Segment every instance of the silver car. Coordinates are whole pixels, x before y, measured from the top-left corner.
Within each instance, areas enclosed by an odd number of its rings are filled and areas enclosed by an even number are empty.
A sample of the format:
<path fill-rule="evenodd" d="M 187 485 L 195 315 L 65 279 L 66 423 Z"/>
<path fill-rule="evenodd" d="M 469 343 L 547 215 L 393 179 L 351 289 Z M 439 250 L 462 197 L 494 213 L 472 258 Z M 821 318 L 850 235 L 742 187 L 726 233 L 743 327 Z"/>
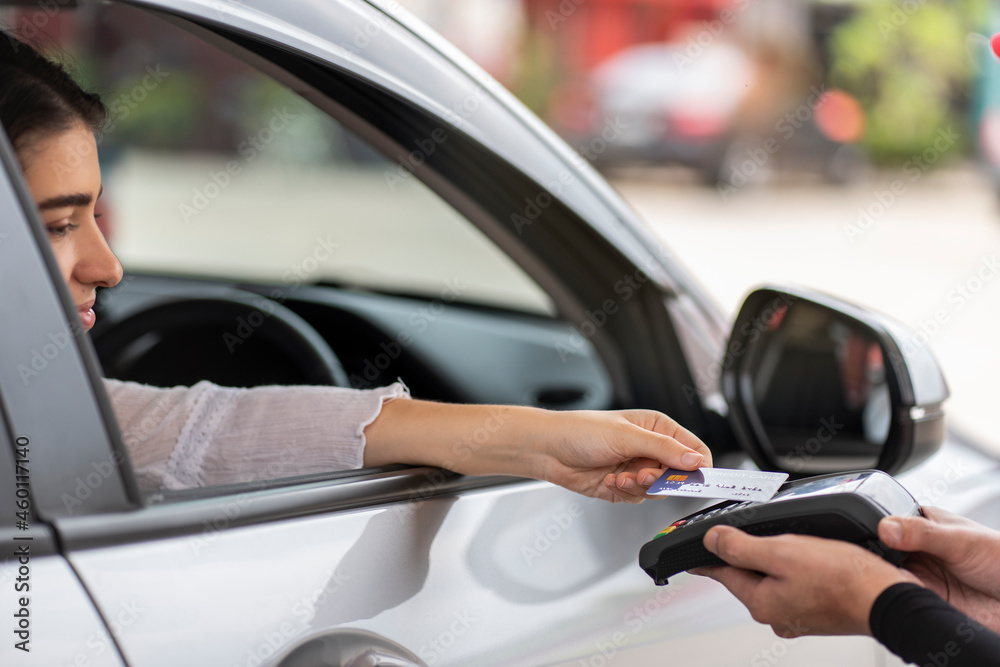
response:
<path fill-rule="evenodd" d="M 659 530 L 702 504 L 675 497 L 634 506 L 596 502 L 542 482 L 400 467 L 331 472 L 230 486 L 146 493 L 138 489 L 100 375 L 167 385 L 209 379 L 229 385 L 310 382 L 372 386 L 402 378 L 419 397 L 460 402 L 527 404 L 556 409 L 656 408 L 673 416 L 711 444 L 718 465 L 781 468 L 798 475 L 872 466 L 898 473 L 917 497 L 996 525 L 997 463 L 968 444 L 944 439 L 942 404 L 948 394 L 933 357 L 896 324 L 827 296 L 778 288 L 755 292 L 732 327 L 600 177 L 494 81 L 391 1 L 139 0 L 7 6 L 0 17 L 25 38 L 48 32 L 111 103 L 113 121 L 101 139 L 109 236 L 128 273 L 121 285 L 101 293 L 99 327 L 82 334 L 7 140 L 0 137 L 0 451 L 1 522 L 0 617 L 5 619 L 0 665 L 66 666 L 573 665 L 886 665 L 895 659 L 866 637 L 779 639 L 714 582 L 681 574 L 660 588 L 637 566 L 638 549 Z M 253 318 L 263 300 L 272 305 L 266 327 Z M 226 352 L 227 331 L 243 342 Z M 844 426 L 822 432 L 831 416 Z"/>

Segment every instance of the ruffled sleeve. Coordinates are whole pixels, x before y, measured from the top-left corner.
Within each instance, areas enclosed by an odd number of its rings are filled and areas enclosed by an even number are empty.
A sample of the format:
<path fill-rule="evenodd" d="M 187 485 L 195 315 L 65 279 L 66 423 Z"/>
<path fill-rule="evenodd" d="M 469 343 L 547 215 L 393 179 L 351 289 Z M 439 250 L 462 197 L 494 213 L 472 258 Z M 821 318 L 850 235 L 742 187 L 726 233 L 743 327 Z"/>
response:
<path fill-rule="evenodd" d="M 377 418 L 385 402 L 398 398 L 409 398 L 409 391 L 402 382 L 371 390 L 316 386 L 269 386 L 246 389 L 220 387 L 204 380 L 191 387 L 162 388 L 108 379 L 103 380 L 141 486 L 144 490 L 175 489 L 235 483 L 362 467 L 365 443 L 364 428 Z"/>

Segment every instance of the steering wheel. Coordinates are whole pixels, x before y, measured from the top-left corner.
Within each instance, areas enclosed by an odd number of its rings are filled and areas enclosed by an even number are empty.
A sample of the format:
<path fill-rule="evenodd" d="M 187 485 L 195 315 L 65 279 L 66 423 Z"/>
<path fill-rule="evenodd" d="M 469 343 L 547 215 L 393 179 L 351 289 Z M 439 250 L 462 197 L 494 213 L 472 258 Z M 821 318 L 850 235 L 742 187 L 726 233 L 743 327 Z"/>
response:
<path fill-rule="evenodd" d="M 107 377 L 161 386 L 192 385 L 203 379 L 224 386 L 248 387 L 269 384 L 305 384 L 350 387 L 348 378 L 339 360 L 325 340 L 308 322 L 288 308 L 262 296 L 238 290 L 225 290 L 216 294 L 202 292 L 187 298 L 174 296 L 145 307 L 117 321 L 99 324 L 92 332 L 92 340 Z"/>

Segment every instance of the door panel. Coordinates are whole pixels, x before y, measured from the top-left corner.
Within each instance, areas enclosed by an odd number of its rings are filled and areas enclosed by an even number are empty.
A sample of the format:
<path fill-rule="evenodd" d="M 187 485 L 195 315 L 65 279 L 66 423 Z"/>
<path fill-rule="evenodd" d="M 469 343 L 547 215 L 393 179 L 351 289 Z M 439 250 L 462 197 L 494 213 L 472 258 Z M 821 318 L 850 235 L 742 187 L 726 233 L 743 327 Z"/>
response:
<path fill-rule="evenodd" d="M 89 667 L 124 667 L 113 638 L 73 571 L 62 557 L 31 558 L 28 577 L 30 626 L 29 652 L 18 650 L 10 630 L 4 632 L 5 638 L 0 648 L 0 664 L 9 667 L 36 667 L 42 665 L 55 667 L 85 665 Z M 0 614 L 11 626 L 19 597 L 14 588 L 19 566 L 15 559 L 0 561 Z M 120 604 L 105 608 L 105 616 L 116 637 L 146 612 L 126 595 Z"/>
<path fill-rule="evenodd" d="M 147 611 L 119 637 L 130 664 L 174 666 L 193 655 L 207 665 L 274 665 L 303 642 L 334 629 L 368 632 L 411 652 L 428 665 L 602 665 L 613 659 L 631 665 L 669 655 L 712 655 L 707 664 L 731 664 L 774 649 L 776 638 L 768 628 L 754 626 L 742 606 L 714 582 L 682 574 L 666 587 L 656 588 L 636 564 L 637 548 L 662 526 L 698 507 L 697 501 L 670 499 L 633 506 L 592 501 L 543 483 L 527 482 L 466 494 L 270 524 L 74 554 L 72 560 L 102 609 L 113 610 L 132 600 Z M 790 655 L 835 657 L 855 665 L 875 664 L 875 645 L 869 639 L 833 644 L 825 640 L 804 639 L 785 647 Z"/>

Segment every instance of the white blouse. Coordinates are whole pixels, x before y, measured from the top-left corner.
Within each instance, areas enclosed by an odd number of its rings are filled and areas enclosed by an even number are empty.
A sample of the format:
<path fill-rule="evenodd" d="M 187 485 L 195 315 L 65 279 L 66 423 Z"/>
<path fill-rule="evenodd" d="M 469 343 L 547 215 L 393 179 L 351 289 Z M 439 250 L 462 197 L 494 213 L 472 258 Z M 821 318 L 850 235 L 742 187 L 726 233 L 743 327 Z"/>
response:
<path fill-rule="evenodd" d="M 362 467 L 365 443 L 364 428 L 377 418 L 385 401 L 411 396 L 402 382 L 370 390 L 320 386 L 267 386 L 251 388 L 227 388 L 203 381 L 191 387 L 162 388 L 105 378 L 104 383 L 142 490 L 175 489 L 226 484 Z"/>

